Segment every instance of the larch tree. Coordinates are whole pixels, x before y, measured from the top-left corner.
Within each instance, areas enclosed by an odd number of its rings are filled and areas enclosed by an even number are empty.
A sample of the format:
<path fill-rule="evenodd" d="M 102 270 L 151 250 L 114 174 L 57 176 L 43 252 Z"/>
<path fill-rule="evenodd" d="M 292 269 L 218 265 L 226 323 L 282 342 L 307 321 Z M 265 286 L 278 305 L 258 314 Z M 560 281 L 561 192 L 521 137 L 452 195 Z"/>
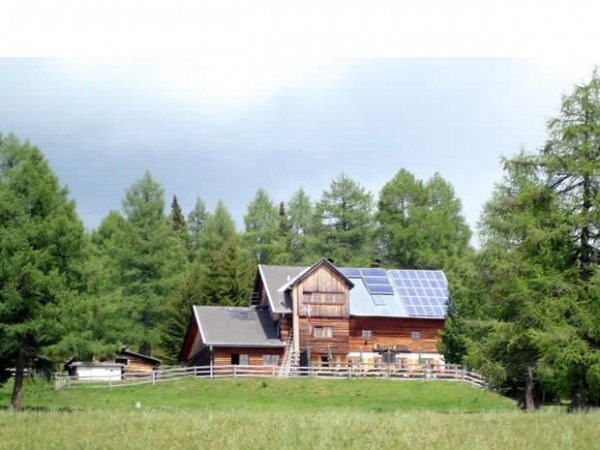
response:
<path fill-rule="evenodd" d="M 359 266 L 370 264 L 373 258 L 373 196 L 357 182 L 349 177 L 344 173 L 342 173 L 331 182 L 328 190 L 324 191 L 320 200 L 316 205 L 314 219 L 314 232 L 312 241 L 313 251 L 325 257 L 333 259 L 336 266 L 353 265 Z"/>
<path fill-rule="evenodd" d="M 0 369 L 9 365 L 16 368 L 14 387 L 11 404 L 14 411 L 18 411 L 20 407 L 25 369 L 43 360 L 45 349 L 59 341 L 64 331 L 62 312 L 66 303 L 76 300 L 76 290 L 82 283 L 79 267 L 85 242 L 83 226 L 75 211 L 75 203 L 68 198 L 68 190 L 60 186 L 58 181 L 40 150 L 26 142 L 22 143 L 13 135 L 0 136 Z"/>
<path fill-rule="evenodd" d="M 277 208 L 265 190 L 261 188 L 257 191 L 255 198 L 250 203 L 247 208 L 247 212 L 244 218 L 245 230 L 242 236 L 242 242 L 245 248 L 252 256 L 258 264 L 270 264 L 274 262 L 277 257 L 278 253 L 282 253 L 285 249 L 285 243 L 279 239 L 280 223 L 280 216 Z"/>
<path fill-rule="evenodd" d="M 469 350 L 465 361 L 481 370 L 496 387 L 503 388 L 521 400 L 525 409 L 534 410 L 538 405 L 542 390 L 554 395 L 559 394 L 548 374 L 552 370 L 543 356 L 549 347 L 541 344 L 548 336 L 571 331 L 570 327 L 561 316 L 561 312 L 573 299 L 569 269 L 569 254 L 572 248 L 564 236 L 568 231 L 568 223 L 560 212 L 558 196 L 544 184 L 544 172 L 528 156 L 523 154 L 505 162 L 505 181 L 496 188 L 493 199 L 486 204 L 481 222 L 482 248 L 477 260 L 480 278 L 484 286 L 477 315 L 471 315 L 466 322 L 471 332 Z"/>
<path fill-rule="evenodd" d="M 190 238 L 190 251 L 192 256 L 200 250 L 203 244 L 202 242 L 207 221 L 210 215 L 203 200 L 199 197 L 197 197 L 193 209 L 188 215 L 187 226 L 188 224 L 188 231 Z"/>
<path fill-rule="evenodd" d="M 409 269 L 435 269 L 452 270 L 465 256 L 473 254 L 469 244 L 471 233 L 462 213 L 461 201 L 455 195 L 453 187 L 437 173 L 425 182 L 417 179 L 405 169 L 401 169 L 383 188 L 380 195 L 376 217 L 378 225 L 376 236 L 381 259 L 386 265 Z"/>
<path fill-rule="evenodd" d="M 123 313 L 132 321 L 127 344 L 137 344 L 141 354 L 151 355 L 161 342 L 161 325 L 166 317 L 167 297 L 185 267 L 186 255 L 180 240 L 174 236 L 164 213 L 164 190 L 147 171 L 141 179 L 137 181 L 127 190 L 123 204 L 125 218 L 124 227 L 116 236 L 116 267 L 118 271 L 119 285 L 122 297 Z"/>
<path fill-rule="evenodd" d="M 482 220 L 484 241 L 479 262 L 481 279 L 486 280 L 485 303 L 480 313 L 482 327 L 468 327 L 469 316 L 465 318 L 468 351 L 466 359 L 485 369 L 493 369 L 510 383 L 509 377 L 523 385 L 527 404 L 531 403 L 536 383 L 560 397 L 570 396 L 571 400 L 570 411 L 580 411 L 600 402 L 600 274 L 598 269 L 600 250 L 600 79 L 595 70 L 590 83 L 576 86 L 571 94 L 563 97 L 559 115 L 548 122 L 549 138 L 541 151 L 532 155 L 521 155 L 505 163 L 509 181 L 498 188 L 496 195 L 488 205 Z"/>
<path fill-rule="evenodd" d="M 219 201 L 214 212 L 209 218 L 206 225 L 206 240 L 201 253 L 201 260 L 206 269 L 206 281 L 203 287 L 203 295 L 202 304 L 227 305 L 243 305 L 247 303 L 249 296 L 249 287 L 251 276 L 249 271 L 255 267 L 250 258 L 245 256 L 240 250 L 239 238 L 233 219 L 223 203 Z"/>
<path fill-rule="evenodd" d="M 560 208 L 571 224 L 570 233 L 564 237 L 574 244 L 574 250 L 572 256 L 573 268 L 577 270 L 577 301 L 566 313 L 566 320 L 579 330 L 575 336 L 569 336 L 570 343 L 576 340 L 580 351 L 567 368 L 563 363 L 568 355 L 558 352 L 553 359 L 563 369 L 559 374 L 569 386 L 572 410 L 584 410 L 589 403 L 597 404 L 600 400 L 600 357 L 598 353 L 600 341 L 600 276 L 598 269 L 600 249 L 600 76 L 596 68 L 588 84 L 575 86 L 572 94 L 563 96 L 559 115 L 548 122 L 549 138 L 539 156 L 538 165 L 545 170 L 547 177 L 546 184 L 560 197 Z M 561 347 L 566 349 L 568 342 Z"/>
<path fill-rule="evenodd" d="M 290 257 L 289 264 L 312 264 L 320 257 L 316 254 L 311 254 L 310 242 L 311 230 L 314 214 L 314 206 L 310 198 L 301 187 L 292 196 L 288 203 L 287 212 L 289 232 L 289 236 L 288 249 Z"/>

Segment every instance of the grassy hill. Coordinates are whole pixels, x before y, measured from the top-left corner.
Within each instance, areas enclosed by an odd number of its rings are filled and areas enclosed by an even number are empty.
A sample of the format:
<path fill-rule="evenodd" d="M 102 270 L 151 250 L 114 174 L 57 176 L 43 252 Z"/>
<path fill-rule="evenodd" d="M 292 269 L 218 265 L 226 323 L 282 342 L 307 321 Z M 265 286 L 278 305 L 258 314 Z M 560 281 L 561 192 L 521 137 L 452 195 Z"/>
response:
<path fill-rule="evenodd" d="M 122 387 L 110 389 L 95 389 L 82 387 L 53 391 L 47 383 L 31 382 L 25 388 L 23 406 L 33 410 L 100 410 L 131 409 L 136 402 L 141 403 L 144 409 L 170 411 L 238 410 L 242 409 L 265 410 L 284 412 L 325 410 L 346 410 L 368 412 L 420 411 L 457 412 L 505 411 L 514 409 L 514 402 L 490 392 L 463 383 L 451 382 L 394 381 L 370 379 L 328 380 L 310 378 L 304 379 L 228 379 L 212 380 L 187 378 L 183 380 L 131 387 Z M 8 406 L 10 402 L 10 385 L 0 390 L 0 405 Z"/>
<path fill-rule="evenodd" d="M 285 380 L 238 379 L 212 380 L 185 379 L 180 381 L 108 390 L 82 388 L 54 391 L 42 383 L 29 383 L 24 394 L 25 413 L 0 412 L 0 449 L 131 449 L 246 448 L 250 449 L 399 448 L 414 447 L 428 449 L 467 448 L 542 448 L 547 449 L 594 448 L 600 438 L 597 424 L 598 414 L 568 415 L 553 409 L 537 414 L 519 413 L 512 401 L 462 383 L 412 381 L 291 379 Z M 7 408 L 10 396 L 8 386 L 0 390 L 0 406 Z"/>

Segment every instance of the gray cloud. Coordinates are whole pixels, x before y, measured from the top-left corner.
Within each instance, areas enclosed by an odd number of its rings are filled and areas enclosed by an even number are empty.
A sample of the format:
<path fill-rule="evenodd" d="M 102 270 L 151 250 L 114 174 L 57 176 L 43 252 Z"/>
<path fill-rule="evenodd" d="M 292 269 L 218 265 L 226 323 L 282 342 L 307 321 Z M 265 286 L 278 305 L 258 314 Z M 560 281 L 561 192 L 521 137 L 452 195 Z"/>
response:
<path fill-rule="evenodd" d="M 119 209 L 125 190 L 148 169 L 163 184 L 169 197 L 176 193 L 187 212 L 198 195 L 212 208 L 221 198 L 241 225 L 246 206 L 260 186 L 266 189 L 276 201 L 286 200 L 302 185 L 315 200 L 342 169 L 375 193 L 402 167 L 425 179 L 437 171 L 454 184 L 469 222 L 474 227 L 484 201 L 488 199 L 494 182 L 500 180 L 499 156 L 514 154 L 522 144 L 532 150 L 544 143 L 544 121 L 558 109 L 560 93 L 569 91 L 573 83 L 589 77 L 590 73 L 551 73 L 532 60 L 456 59 L 390 59 L 325 61 L 312 70 L 269 87 L 264 81 L 221 97 L 199 81 L 178 77 L 169 78 L 169 61 L 153 60 L 100 61 L 0 59 L 0 132 L 12 132 L 40 147 L 63 182 L 69 186 L 82 218 L 89 228 L 96 227 L 110 209 Z"/>

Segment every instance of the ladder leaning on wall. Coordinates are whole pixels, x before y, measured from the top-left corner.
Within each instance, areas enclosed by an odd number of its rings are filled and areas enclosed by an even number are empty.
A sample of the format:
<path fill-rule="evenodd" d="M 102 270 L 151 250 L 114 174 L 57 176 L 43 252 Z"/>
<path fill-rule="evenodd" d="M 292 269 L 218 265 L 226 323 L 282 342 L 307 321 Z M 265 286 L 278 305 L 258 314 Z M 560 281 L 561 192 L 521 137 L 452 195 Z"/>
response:
<path fill-rule="evenodd" d="M 299 366 L 300 356 L 299 352 L 294 350 L 293 345 L 293 332 L 294 331 L 290 330 L 289 336 L 284 355 L 283 361 L 281 367 L 279 377 L 289 377 L 293 370 Z"/>

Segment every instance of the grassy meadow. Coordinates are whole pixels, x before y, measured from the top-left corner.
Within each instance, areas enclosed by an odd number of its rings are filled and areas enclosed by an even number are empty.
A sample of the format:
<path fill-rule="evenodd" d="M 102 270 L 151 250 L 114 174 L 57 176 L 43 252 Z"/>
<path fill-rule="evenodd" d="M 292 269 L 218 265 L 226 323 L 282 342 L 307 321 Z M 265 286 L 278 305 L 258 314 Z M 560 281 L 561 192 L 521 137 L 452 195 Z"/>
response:
<path fill-rule="evenodd" d="M 186 379 L 152 385 L 106 389 L 73 388 L 55 392 L 43 382 L 29 382 L 25 388 L 22 414 L 9 413 L 10 385 L 0 390 L 0 449 L 212 449 L 216 448 L 281 449 L 358 448 L 364 449 L 416 447 L 426 449 L 504 449 L 539 448 L 550 449 L 595 448 L 600 439 L 599 414 L 568 415 L 557 408 L 549 408 L 533 415 L 517 411 L 514 402 L 490 392 L 455 382 L 394 381 L 366 379 L 350 380 L 291 379 L 285 380 L 241 379 L 208 380 Z"/>

